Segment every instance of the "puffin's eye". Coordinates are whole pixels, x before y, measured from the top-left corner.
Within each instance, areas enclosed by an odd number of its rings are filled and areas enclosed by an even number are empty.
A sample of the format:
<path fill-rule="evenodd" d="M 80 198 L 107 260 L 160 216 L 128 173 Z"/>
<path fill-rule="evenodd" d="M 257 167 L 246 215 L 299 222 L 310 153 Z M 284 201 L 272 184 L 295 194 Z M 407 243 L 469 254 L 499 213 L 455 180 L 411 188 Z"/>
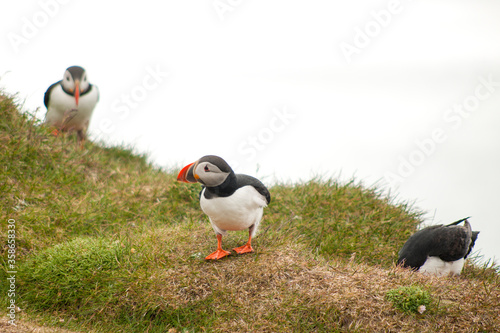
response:
<path fill-rule="evenodd" d="M 66 81 L 70 81 L 70 78 L 68 77 L 66 77 Z"/>
<path fill-rule="evenodd" d="M 207 165 L 205 165 L 204 170 L 205 172 L 209 172 L 210 171 Z"/>

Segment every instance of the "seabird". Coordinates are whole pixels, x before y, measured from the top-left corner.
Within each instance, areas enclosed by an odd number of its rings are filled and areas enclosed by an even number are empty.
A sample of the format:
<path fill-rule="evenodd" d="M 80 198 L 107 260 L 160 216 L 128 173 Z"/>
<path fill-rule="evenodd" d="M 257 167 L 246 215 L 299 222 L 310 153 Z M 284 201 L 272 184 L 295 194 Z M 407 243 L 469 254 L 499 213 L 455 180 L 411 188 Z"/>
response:
<path fill-rule="evenodd" d="M 430 226 L 418 231 L 410 237 L 399 252 L 398 264 L 426 274 L 441 276 L 450 274 L 450 273 L 458 275 L 461 273 L 465 260 L 470 253 L 477 239 L 479 231 L 473 231 L 467 217 L 447 225 L 438 225 Z M 463 226 L 458 225 L 463 222 Z"/>
<path fill-rule="evenodd" d="M 62 80 L 55 83 L 50 86 L 45 93 L 44 98 L 44 103 L 47 109 L 45 120 L 45 124 L 56 127 L 54 134 L 58 135 L 59 131 L 66 132 L 76 131 L 81 144 L 86 139 L 86 132 L 94 109 L 99 99 L 99 92 L 97 86 L 91 84 L 88 80 L 86 72 L 82 67 L 77 66 L 73 66 L 66 69 Z"/>
<path fill-rule="evenodd" d="M 226 231 L 249 230 L 249 238 L 246 244 L 233 250 L 239 254 L 254 252 L 250 241 L 255 235 L 263 215 L 263 210 L 271 201 L 270 193 L 263 183 L 251 176 L 235 173 L 223 158 L 213 155 L 208 155 L 184 167 L 180 172 L 177 178 L 178 181 L 189 183 L 200 183 L 204 186 L 200 193 L 200 205 L 205 214 L 207 214 L 217 238 L 217 250 L 204 259 L 220 259 L 231 253 L 221 248 L 222 235 L 226 235 Z"/>

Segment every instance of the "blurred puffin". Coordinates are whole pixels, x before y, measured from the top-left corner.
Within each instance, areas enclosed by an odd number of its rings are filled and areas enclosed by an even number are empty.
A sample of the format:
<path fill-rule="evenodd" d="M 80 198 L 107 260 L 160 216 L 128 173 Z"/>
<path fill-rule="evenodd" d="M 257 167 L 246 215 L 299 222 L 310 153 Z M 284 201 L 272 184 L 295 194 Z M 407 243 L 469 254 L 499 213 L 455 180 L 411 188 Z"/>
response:
<path fill-rule="evenodd" d="M 228 229 L 232 231 L 249 229 L 249 238 L 246 244 L 233 250 L 240 254 L 252 252 L 251 240 L 257 230 L 263 215 L 263 209 L 271 202 L 271 197 L 267 188 L 256 178 L 241 174 L 235 174 L 226 161 L 217 156 L 208 155 L 184 167 L 180 172 L 177 178 L 178 181 L 189 183 L 200 183 L 204 186 L 200 194 L 200 204 L 202 209 L 208 216 L 217 238 L 217 250 L 205 258 L 206 260 L 223 258 L 231 253 L 222 249 L 221 244 L 222 237 Z"/>
<path fill-rule="evenodd" d="M 477 239 L 479 231 L 472 231 L 471 226 L 466 217 L 465 218 L 444 226 L 440 225 L 430 226 L 418 231 L 410 237 L 399 252 L 398 265 L 403 265 L 403 267 L 409 267 L 425 274 L 441 276 L 450 274 L 450 273 L 458 275 L 461 273 L 465 260 L 470 253 Z M 464 222 L 463 226 L 458 225 L 462 222 Z"/>
<path fill-rule="evenodd" d="M 44 103 L 47 109 L 45 120 L 45 124 L 57 127 L 53 134 L 58 134 L 59 131 L 67 132 L 76 131 L 81 145 L 86 137 L 86 132 L 94 109 L 99 99 L 99 92 L 97 87 L 89 83 L 86 72 L 82 67 L 77 66 L 73 66 L 66 69 L 62 80 L 55 83 L 50 86 L 45 93 L 44 99 Z"/>

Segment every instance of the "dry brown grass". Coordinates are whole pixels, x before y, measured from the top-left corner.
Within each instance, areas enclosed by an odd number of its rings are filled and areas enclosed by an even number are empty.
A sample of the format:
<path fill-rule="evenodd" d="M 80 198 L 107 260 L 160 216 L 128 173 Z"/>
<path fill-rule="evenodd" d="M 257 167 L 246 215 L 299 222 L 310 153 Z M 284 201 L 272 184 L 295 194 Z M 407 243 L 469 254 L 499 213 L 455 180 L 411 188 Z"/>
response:
<path fill-rule="evenodd" d="M 490 283 L 468 277 L 431 277 L 396 267 L 385 269 L 381 267 L 339 260 L 327 261 L 319 257 L 315 258 L 301 245 L 288 245 L 273 251 L 258 246 L 256 254 L 234 256 L 215 262 L 206 262 L 201 259 L 169 260 L 174 257 L 187 258 L 201 244 L 216 244 L 207 225 L 201 225 L 187 234 L 181 228 L 176 230 L 168 229 L 156 230 L 153 236 L 168 240 L 162 246 L 154 248 L 150 254 L 162 266 L 150 272 L 147 284 L 138 284 L 129 291 L 137 303 L 152 303 L 160 313 L 164 307 L 178 308 L 205 302 L 214 313 L 214 321 L 209 332 L 216 328 L 216 332 L 321 332 L 343 331 L 376 332 L 500 332 L 500 319 L 497 314 L 500 307 L 500 280 Z M 384 298 L 388 290 L 411 285 L 417 285 L 429 290 L 434 301 L 423 314 L 404 314 L 397 310 Z M 182 240 L 176 247 L 172 235 L 182 235 Z M 228 239 L 227 246 L 237 245 L 238 240 Z M 194 249 L 183 244 L 195 244 Z"/>
<path fill-rule="evenodd" d="M 53 327 L 40 326 L 32 322 L 22 321 L 16 321 L 16 326 L 9 324 L 8 320 L 4 318 L 0 318 L 0 332 L 5 333 L 74 333 L 74 331 Z"/>

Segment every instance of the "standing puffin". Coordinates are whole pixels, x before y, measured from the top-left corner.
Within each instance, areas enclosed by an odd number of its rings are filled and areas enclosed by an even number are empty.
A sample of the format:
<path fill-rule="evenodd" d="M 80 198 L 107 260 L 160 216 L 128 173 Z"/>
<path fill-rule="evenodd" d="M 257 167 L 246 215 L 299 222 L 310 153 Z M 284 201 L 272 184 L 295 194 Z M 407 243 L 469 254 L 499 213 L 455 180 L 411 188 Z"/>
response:
<path fill-rule="evenodd" d="M 55 134 L 61 131 L 67 132 L 76 131 L 80 142 L 83 143 L 86 137 L 86 132 L 94 109 L 99 99 L 99 92 L 97 87 L 89 83 L 86 72 L 82 67 L 77 66 L 73 66 L 66 69 L 62 80 L 55 83 L 50 86 L 45 93 L 44 99 L 44 103 L 47 109 L 45 120 L 45 124 L 56 127 Z"/>
<path fill-rule="evenodd" d="M 241 174 L 235 174 L 226 161 L 217 156 L 208 155 L 184 167 L 176 179 L 181 182 L 192 183 L 200 182 L 204 187 L 200 193 L 200 204 L 202 209 L 208 216 L 217 238 L 217 250 L 205 258 L 206 260 L 223 258 L 231 253 L 222 249 L 221 244 L 222 237 L 228 229 L 232 231 L 249 229 L 249 238 L 246 244 L 233 250 L 239 254 L 254 252 L 250 242 L 257 230 L 263 215 L 263 209 L 271 202 L 271 197 L 267 188 L 256 178 Z"/>
<path fill-rule="evenodd" d="M 411 236 L 403 246 L 399 253 L 398 265 L 401 264 L 405 267 L 409 267 L 420 272 L 431 275 L 443 276 L 452 273 L 458 275 L 461 273 L 465 260 L 470 253 L 480 232 L 471 230 L 471 226 L 466 217 L 465 218 L 444 226 L 440 225 L 430 226 L 420 230 Z M 463 226 L 458 225 L 462 222 L 464 222 Z"/>

